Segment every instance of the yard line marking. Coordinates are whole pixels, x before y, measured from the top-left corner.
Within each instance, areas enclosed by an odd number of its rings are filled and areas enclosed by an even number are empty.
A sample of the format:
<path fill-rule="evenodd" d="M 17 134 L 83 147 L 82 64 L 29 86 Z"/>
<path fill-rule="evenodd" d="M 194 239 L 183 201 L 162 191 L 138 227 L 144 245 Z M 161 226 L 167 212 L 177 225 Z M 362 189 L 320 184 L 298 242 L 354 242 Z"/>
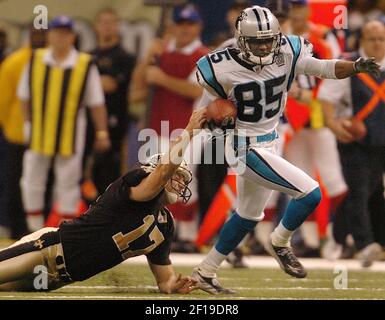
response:
<path fill-rule="evenodd" d="M 117 285 L 111 286 L 84 286 L 68 285 L 68 286 L 60 288 L 57 292 L 64 289 L 94 289 L 98 290 L 113 289 L 153 289 L 157 290 L 159 288 L 156 286 L 143 285 L 131 286 L 115 286 Z M 332 287 L 312 287 L 314 288 L 306 287 L 300 287 L 258 287 L 258 289 L 263 290 L 338 290 Z M 351 287 L 343 290 L 352 290 L 361 291 L 365 290 L 376 291 L 385 291 L 385 288 L 369 288 L 355 287 Z M 254 290 L 257 288 L 249 287 L 234 287 L 235 290 Z"/>
<path fill-rule="evenodd" d="M 385 272 L 385 261 L 376 261 L 369 269 L 363 269 L 360 264 L 359 260 L 353 259 L 330 261 L 319 258 L 301 258 L 301 261 L 305 268 L 309 269 L 310 271 L 315 270 L 334 270 L 335 266 L 342 265 L 346 266 L 349 271 L 382 272 Z M 193 266 L 197 265 L 205 258 L 205 254 L 191 254 L 171 253 L 170 257 L 174 265 L 179 266 Z M 279 269 L 279 266 L 274 258 L 267 256 L 245 256 L 245 264 L 250 268 L 268 268 Z M 138 256 L 126 260 L 122 264 L 147 264 L 146 256 Z M 224 263 L 222 267 L 225 268 L 231 268 L 230 263 Z"/>
<path fill-rule="evenodd" d="M 359 288 L 361 287 L 353 288 L 349 288 L 341 290 L 330 287 L 331 288 L 323 287 L 314 288 L 304 287 L 258 287 L 258 290 L 267 290 L 265 291 L 272 290 L 284 290 L 282 291 L 289 290 L 297 291 L 304 290 L 325 291 L 377 291 L 385 291 L 385 288 Z M 257 288 L 241 287 L 235 287 L 232 289 L 237 290 L 254 290 Z"/>

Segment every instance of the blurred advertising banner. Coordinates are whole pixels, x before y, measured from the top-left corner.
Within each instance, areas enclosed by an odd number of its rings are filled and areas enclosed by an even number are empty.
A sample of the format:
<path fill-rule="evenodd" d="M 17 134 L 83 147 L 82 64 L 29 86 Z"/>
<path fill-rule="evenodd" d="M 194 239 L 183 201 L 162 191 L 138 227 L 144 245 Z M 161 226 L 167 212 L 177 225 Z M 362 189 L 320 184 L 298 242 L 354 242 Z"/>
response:
<path fill-rule="evenodd" d="M 311 19 L 314 23 L 323 24 L 333 28 L 334 21 L 339 14 L 341 14 L 341 6 L 347 7 L 347 0 L 309 0 L 309 4 L 311 8 L 312 16 L 311 14 Z"/>

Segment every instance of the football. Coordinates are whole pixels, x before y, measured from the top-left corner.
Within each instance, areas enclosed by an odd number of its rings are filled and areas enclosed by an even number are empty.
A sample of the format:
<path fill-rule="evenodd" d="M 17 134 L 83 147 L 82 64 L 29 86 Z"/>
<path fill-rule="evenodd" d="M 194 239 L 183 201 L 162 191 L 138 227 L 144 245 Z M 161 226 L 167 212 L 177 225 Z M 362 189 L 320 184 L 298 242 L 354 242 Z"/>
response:
<path fill-rule="evenodd" d="M 210 103 L 207 107 L 207 117 L 209 122 L 213 122 L 216 126 L 221 127 L 226 127 L 234 125 L 235 121 L 237 117 L 237 109 L 235 105 L 231 101 L 224 99 L 216 99 Z"/>
<path fill-rule="evenodd" d="M 350 121 L 351 125 L 347 126 L 345 126 L 346 130 L 350 132 L 354 137 L 355 140 L 359 140 L 365 137 L 367 133 L 367 129 L 363 121 L 352 118 Z"/>

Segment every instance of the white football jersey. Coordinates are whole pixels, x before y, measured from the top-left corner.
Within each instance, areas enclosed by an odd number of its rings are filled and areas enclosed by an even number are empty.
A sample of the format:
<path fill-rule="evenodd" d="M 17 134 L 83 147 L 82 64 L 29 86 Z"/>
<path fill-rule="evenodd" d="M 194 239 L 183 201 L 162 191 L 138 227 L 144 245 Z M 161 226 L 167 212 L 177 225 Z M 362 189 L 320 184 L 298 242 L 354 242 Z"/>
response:
<path fill-rule="evenodd" d="M 250 64 L 240 58 L 239 49 L 235 48 L 226 48 L 222 50 L 216 50 L 201 58 L 197 63 L 198 70 L 197 75 L 198 82 L 205 88 L 201 104 L 206 105 L 217 98 L 229 99 L 237 106 L 238 112 L 236 124 L 236 129 L 246 130 L 247 137 L 267 134 L 276 129 L 286 104 L 287 94 L 293 80 L 298 73 L 305 72 L 301 66 L 301 60 L 312 55 L 312 45 L 301 37 L 297 36 L 283 36 L 280 53 L 274 64 L 263 66 Z"/>

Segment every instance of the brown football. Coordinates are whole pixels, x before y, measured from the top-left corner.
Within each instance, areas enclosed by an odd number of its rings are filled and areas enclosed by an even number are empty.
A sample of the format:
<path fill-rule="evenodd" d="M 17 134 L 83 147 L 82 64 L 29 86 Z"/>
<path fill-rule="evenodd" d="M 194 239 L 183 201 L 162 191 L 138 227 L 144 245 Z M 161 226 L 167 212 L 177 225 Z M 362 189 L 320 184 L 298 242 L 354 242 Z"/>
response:
<path fill-rule="evenodd" d="M 351 125 L 350 126 L 346 126 L 347 131 L 348 131 L 353 135 L 355 140 L 359 140 L 365 137 L 367 133 L 367 129 L 364 122 L 360 120 L 357 120 L 353 118 L 349 121 L 351 121 Z"/>
<path fill-rule="evenodd" d="M 235 105 L 231 101 L 224 99 L 216 99 L 210 103 L 207 107 L 207 117 L 209 121 L 213 121 L 217 126 L 226 126 L 232 124 L 234 124 L 237 117 L 237 109 Z"/>

